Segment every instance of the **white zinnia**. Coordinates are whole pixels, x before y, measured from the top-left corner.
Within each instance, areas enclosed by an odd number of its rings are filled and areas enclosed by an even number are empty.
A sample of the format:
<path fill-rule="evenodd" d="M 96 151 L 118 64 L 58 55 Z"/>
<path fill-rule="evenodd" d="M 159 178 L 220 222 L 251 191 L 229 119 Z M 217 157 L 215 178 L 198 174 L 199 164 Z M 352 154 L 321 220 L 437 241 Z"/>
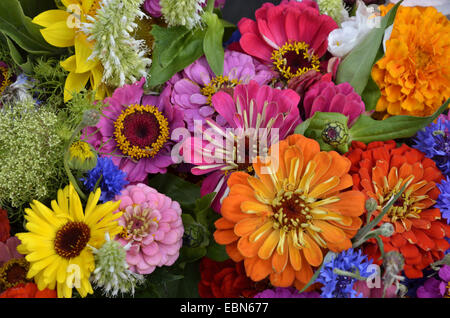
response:
<path fill-rule="evenodd" d="M 368 7 L 362 1 L 358 0 L 358 5 L 356 15 L 348 19 L 341 24 L 341 28 L 336 29 L 331 32 L 328 37 L 328 51 L 336 57 L 343 57 L 346 55 L 361 42 L 364 37 L 374 28 L 379 26 L 380 22 L 380 17 L 376 15 L 372 6 Z"/>

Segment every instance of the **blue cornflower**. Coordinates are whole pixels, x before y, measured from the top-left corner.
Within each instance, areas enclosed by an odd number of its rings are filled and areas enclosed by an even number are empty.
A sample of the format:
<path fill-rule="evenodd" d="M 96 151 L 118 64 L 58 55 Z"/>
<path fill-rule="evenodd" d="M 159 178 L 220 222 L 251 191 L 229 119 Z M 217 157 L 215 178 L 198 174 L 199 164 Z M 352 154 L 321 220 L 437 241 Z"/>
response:
<path fill-rule="evenodd" d="M 435 162 L 437 167 L 446 175 L 450 175 L 450 121 L 440 117 L 436 123 L 432 123 L 417 133 L 416 137 L 414 140 L 416 144 L 412 146 L 421 151 L 429 158 L 433 159 Z"/>
<path fill-rule="evenodd" d="M 352 288 L 357 279 L 347 276 L 339 275 L 334 272 L 334 269 L 340 269 L 340 270 L 357 274 L 359 272 L 360 277 L 368 277 L 373 273 L 367 271 L 368 266 L 373 262 L 368 259 L 366 255 L 362 255 L 361 250 L 356 251 L 352 249 L 345 250 L 324 264 L 316 281 L 323 284 L 321 298 L 359 298 L 363 296 Z"/>
<path fill-rule="evenodd" d="M 448 175 L 446 180 L 442 180 L 440 184 L 437 184 L 437 186 L 440 191 L 440 193 L 435 205 L 436 208 L 439 208 L 442 214 L 442 217 L 447 219 L 447 224 L 450 224 L 450 176 L 449 178 Z"/>
<path fill-rule="evenodd" d="M 126 173 L 121 170 L 116 166 L 114 164 L 110 158 L 106 157 L 103 158 L 99 157 L 97 163 L 96 167 L 89 171 L 86 178 L 81 179 L 86 187 L 89 191 L 93 191 L 100 177 L 101 179 L 98 186 L 100 187 L 101 191 L 100 201 L 104 202 L 112 200 L 115 196 L 115 195 L 120 194 L 125 185 L 129 183 L 126 179 Z"/>

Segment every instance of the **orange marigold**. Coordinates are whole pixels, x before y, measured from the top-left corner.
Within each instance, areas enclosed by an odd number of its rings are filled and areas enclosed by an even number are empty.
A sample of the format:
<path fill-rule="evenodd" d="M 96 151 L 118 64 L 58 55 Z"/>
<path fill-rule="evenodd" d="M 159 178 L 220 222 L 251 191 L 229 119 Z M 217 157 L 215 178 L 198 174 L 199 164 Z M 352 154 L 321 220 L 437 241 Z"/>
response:
<path fill-rule="evenodd" d="M 386 49 L 385 56 L 376 63 L 372 70 L 372 77 L 381 90 L 381 96 L 376 106 L 376 117 L 385 118 L 391 115 L 429 116 L 450 97 L 450 47 L 450 23 L 447 18 L 433 7 L 402 7 L 398 9 L 390 39 L 386 43 Z M 382 14 L 387 12 L 393 5 L 387 7 L 381 6 Z"/>
<path fill-rule="evenodd" d="M 270 148 L 270 162 L 259 157 L 253 165 L 256 177 L 243 172 L 234 172 L 228 180 L 229 194 L 223 201 L 221 211 L 223 217 L 215 222 L 216 230 L 214 236 L 217 242 L 226 246 L 227 253 L 236 262 L 243 260 L 247 276 L 254 281 L 259 281 L 269 276 L 271 284 L 278 287 L 288 287 L 293 285 L 298 289 L 303 288 L 313 275 L 313 269 L 321 265 L 324 253 L 328 250 L 338 252 L 348 249 L 352 246 L 351 239 L 363 223 L 359 217 L 364 211 L 365 197 L 363 193 L 349 189 L 353 183 L 349 172 L 351 161 L 334 151 L 328 152 L 321 151 L 318 143 L 301 135 L 292 135 Z"/>
<path fill-rule="evenodd" d="M 386 142 L 373 142 L 366 145 L 360 142 L 353 142 L 350 150 L 346 155 L 352 162 L 351 172 L 353 175 L 354 189 L 363 191 L 367 196 L 377 200 L 378 207 L 373 216 L 378 215 L 386 202 L 406 184 L 405 191 L 383 218 L 379 225 L 389 222 L 394 225 L 395 233 L 390 237 L 381 237 L 385 252 L 396 251 L 402 254 L 405 259 L 404 273 L 409 278 L 418 278 L 423 276 L 422 270 L 435 261 L 442 259 L 445 252 L 450 246 L 445 237 L 450 237 L 450 226 L 441 220 L 441 211 L 433 206 L 440 192 L 436 185 L 444 178 L 432 160 L 425 157 L 423 153 L 404 144 L 398 148 L 393 140 Z M 369 240 L 365 247 L 365 252 L 379 264 L 380 249 L 374 240 Z"/>

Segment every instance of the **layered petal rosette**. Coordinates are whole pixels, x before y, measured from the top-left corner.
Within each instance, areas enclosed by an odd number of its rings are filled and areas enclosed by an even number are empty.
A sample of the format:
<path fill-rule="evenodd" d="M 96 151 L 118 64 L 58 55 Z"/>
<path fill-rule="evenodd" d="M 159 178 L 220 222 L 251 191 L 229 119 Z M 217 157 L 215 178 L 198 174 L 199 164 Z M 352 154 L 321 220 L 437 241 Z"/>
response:
<path fill-rule="evenodd" d="M 364 212 L 365 196 L 359 191 L 347 189 L 353 184 L 349 171 L 352 162 L 334 151 L 328 152 L 321 151 L 318 142 L 295 133 L 271 148 L 269 160 L 259 157 L 253 167 L 256 173 L 255 178 L 244 172 L 234 172 L 228 180 L 230 192 L 223 202 L 221 212 L 223 217 L 215 222 L 216 230 L 213 236 L 217 242 L 226 246 L 227 254 L 236 262 L 244 260 L 246 274 L 256 282 L 268 277 L 272 285 L 278 287 L 287 287 L 294 286 L 300 290 L 309 282 L 315 269 L 322 264 L 326 251 L 340 252 L 352 247 L 351 239 L 363 223 L 359 217 Z"/>
<path fill-rule="evenodd" d="M 173 265 L 179 255 L 179 251 L 182 245 L 182 238 L 184 233 L 184 229 L 181 217 L 181 209 L 179 203 L 160 193 L 154 189 L 142 183 L 127 186 L 115 199 L 121 201 L 118 211 L 123 213 L 118 222 L 124 229 L 118 240 L 123 246 L 128 246 L 126 259 L 131 271 L 141 274 L 148 274 L 154 271 L 156 267 L 167 266 Z"/>
<path fill-rule="evenodd" d="M 185 140 L 183 147 L 184 161 L 195 165 L 191 171 L 194 175 L 209 174 L 202 183 L 201 194 L 216 193 L 212 206 L 216 211 L 220 211 L 220 203 L 228 193 L 227 180 L 231 172 L 238 171 L 253 172 L 252 161 L 259 154 L 267 154 L 268 147 L 291 134 L 301 121 L 297 107 L 299 99 L 298 94 L 289 89 L 283 90 L 275 89 L 266 85 L 260 86 L 255 80 L 246 85 L 239 85 L 235 88 L 233 97 L 226 92 L 218 92 L 212 98 L 212 103 L 218 114 L 222 116 L 226 123 L 225 127 L 210 119 L 206 119 L 207 127 L 201 130 L 201 134 Z"/>
<path fill-rule="evenodd" d="M 115 165 L 127 174 L 127 180 L 131 182 L 139 182 L 144 180 L 148 173 L 165 173 L 169 165 L 173 164 L 171 156 L 171 149 L 175 142 L 171 140 L 171 134 L 174 129 L 185 126 L 180 109 L 170 103 L 170 87 L 166 86 L 160 96 L 143 96 L 144 77 L 141 81 L 116 89 L 112 97 L 106 98 L 103 102 L 108 105 L 102 109 L 103 115 L 96 126 L 85 129 L 85 138 L 104 156 L 110 157 Z"/>
<path fill-rule="evenodd" d="M 423 276 L 423 270 L 432 263 L 443 258 L 445 252 L 450 246 L 444 238 L 450 236 L 450 227 L 442 219 L 442 214 L 435 204 L 440 192 L 437 185 L 444 177 L 431 159 L 425 157 L 423 153 L 404 144 L 398 148 L 393 140 L 385 142 L 373 142 L 366 145 L 360 142 L 353 142 L 352 147 L 346 155 L 352 162 L 351 170 L 354 183 L 354 189 L 364 192 L 366 196 L 375 199 L 377 203 L 377 208 L 372 217 L 377 216 L 390 198 L 406 186 L 401 196 L 383 217 L 379 225 L 388 222 L 393 223 L 395 231 L 391 237 L 381 237 L 385 252 L 396 251 L 402 254 L 405 260 L 404 271 L 407 278 L 419 278 Z M 377 243 L 373 240 L 369 240 L 365 247 L 365 253 L 375 261 L 379 263 L 380 251 Z"/>
<path fill-rule="evenodd" d="M 202 57 L 183 70 L 180 76 L 176 76 L 170 81 L 173 82 L 172 102 L 183 110 L 185 120 L 190 131 L 194 131 L 194 121 L 197 120 L 204 123 L 207 118 L 215 120 L 221 125 L 226 125 L 226 120 L 212 107 L 212 96 L 219 91 L 224 91 L 232 94 L 234 87 L 240 84 L 248 84 L 252 79 L 261 85 L 266 84 L 273 78 L 274 74 L 268 67 L 262 64 L 250 56 L 239 52 L 226 50 L 224 57 L 224 70 L 223 75 L 216 76 L 210 67 L 205 57 Z"/>
<path fill-rule="evenodd" d="M 305 0 L 301 2 L 284 0 L 277 6 L 271 3 L 266 3 L 255 12 L 256 21 L 246 18 L 241 19 L 238 25 L 241 34 L 240 45 L 246 53 L 255 57 L 272 66 L 285 81 L 313 69 L 317 71 L 326 69 L 326 61 L 322 64 L 321 58 L 326 54 L 328 45 L 328 34 L 339 26 L 330 16 L 320 14 L 317 3 L 311 0 Z"/>

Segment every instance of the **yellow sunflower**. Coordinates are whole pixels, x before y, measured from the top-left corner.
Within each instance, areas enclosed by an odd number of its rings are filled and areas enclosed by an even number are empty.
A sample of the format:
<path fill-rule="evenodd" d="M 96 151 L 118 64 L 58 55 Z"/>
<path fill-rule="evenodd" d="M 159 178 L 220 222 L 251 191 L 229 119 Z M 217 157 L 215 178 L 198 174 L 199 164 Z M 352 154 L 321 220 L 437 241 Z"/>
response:
<path fill-rule="evenodd" d="M 32 22 L 43 27 L 40 31 L 45 40 L 52 45 L 58 47 L 75 47 L 75 54 L 64 61 L 61 62 L 62 67 L 69 72 L 65 85 L 64 100 L 67 101 L 72 98 L 72 93 L 81 91 L 86 85 L 89 80 L 93 90 L 97 90 L 96 95 L 96 99 L 103 99 L 106 92 L 106 87 L 101 82 L 103 71 L 103 67 L 98 59 L 87 59 L 91 56 L 93 49 L 93 43 L 87 39 L 86 35 L 80 28 L 82 23 L 87 22 L 88 16 L 95 17 L 96 12 L 100 5 L 101 0 L 62 0 L 63 5 L 69 10 L 67 11 L 57 9 L 45 11 L 34 18 Z"/>
<path fill-rule="evenodd" d="M 95 268 L 94 257 L 90 246 L 98 248 L 105 242 L 105 234 L 109 233 L 111 238 L 121 232 L 122 228 L 117 221 L 122 213 L 113 213 L 120 206 L 120 201 L 97 204 L 102 191 L 98 188 L 95 193 L 90 193 L 84 212 L 79 196 L 71 184 L 58 192 L 57 199 L 51 202 L 51 209 L 35 199 L 30 205 L 31 209 L 25 209 L 26 228 L 29 232 L 16 234 L 21 243 L 16 250 L 25 255 L 30 266 L 27 276 L 28 280 L 33 277 L 40 291 L 46 288 L 53 289 L 57 288 L 58 297 L 70 298 L 72 294 L 72 287 L 76 288 L 82 297 L 93 293 L 89 278 L 91 273 Z"/>
<path fill-rule="evenodd" d="M 376 117 L 385 118 L 394 115 L 428 116 L 434 113 L 450 96 L 450 66 L 449 62 L 450 56 L 450 23 L 447 17 L 432 7 L 399 7 L 390 39 L 386 43 L 386 49 L 385 56 L 376 63 L 372 70 L 372 77 L 381 90 L 381 97 L 376 106 Z M 383 15 L 392 8 L 392 4 L 388 6 L 379 6 Z"/>

